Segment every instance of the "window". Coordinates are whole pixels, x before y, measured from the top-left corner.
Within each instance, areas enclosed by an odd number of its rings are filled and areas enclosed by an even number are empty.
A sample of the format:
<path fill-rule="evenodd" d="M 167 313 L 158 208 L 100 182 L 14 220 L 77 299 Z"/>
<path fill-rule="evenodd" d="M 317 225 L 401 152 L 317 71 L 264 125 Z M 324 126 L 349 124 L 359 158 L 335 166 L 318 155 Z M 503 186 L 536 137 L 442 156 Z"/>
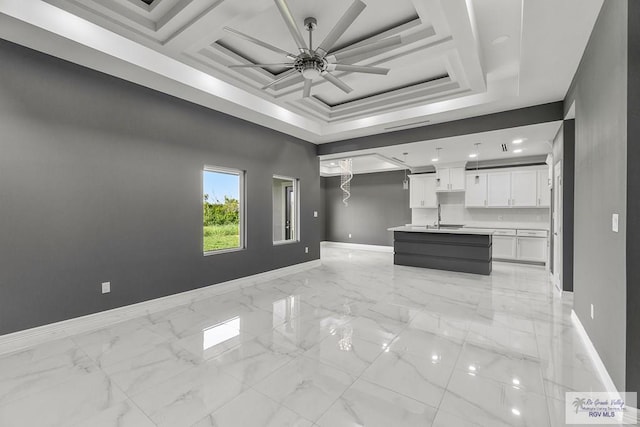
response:
<path fill-rule="evenodd" d="M 299 216 L 298 187 L 298 180 L 293 178 L 274 176 L 272 183 L 273 211 L 273 240 L 275 244 L 299 241 L 299 225 L 298 220 Z"/>
<path fill-rule="evenodd" d="M 244 187 L 242 171 L 206 167 L 203 173 L 203 253 L 208 254 L 224 251 L 243 249 L 244 245 L 243 207 L 244 199 L 243 189 Z"/>

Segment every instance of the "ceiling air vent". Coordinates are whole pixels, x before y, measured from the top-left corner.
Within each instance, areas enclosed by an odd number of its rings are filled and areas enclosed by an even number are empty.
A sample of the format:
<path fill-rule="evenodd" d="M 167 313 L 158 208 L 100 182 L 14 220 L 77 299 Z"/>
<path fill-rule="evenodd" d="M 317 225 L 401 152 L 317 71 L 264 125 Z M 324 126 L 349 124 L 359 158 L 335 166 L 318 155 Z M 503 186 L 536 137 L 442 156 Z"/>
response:
<path fill-rule="evenodd" d="M 507 145 L 503 143 L 502 145 L 501 143 L 501 151 L 504 152 L 508 152 L 508 147 Z"/>
<path fill-rule="evenodd" d="M 404 164 L 405 162 L 405 161 L 400 159 L 396 157 L 392 157 L 392 159 L 396 161 Z"/>

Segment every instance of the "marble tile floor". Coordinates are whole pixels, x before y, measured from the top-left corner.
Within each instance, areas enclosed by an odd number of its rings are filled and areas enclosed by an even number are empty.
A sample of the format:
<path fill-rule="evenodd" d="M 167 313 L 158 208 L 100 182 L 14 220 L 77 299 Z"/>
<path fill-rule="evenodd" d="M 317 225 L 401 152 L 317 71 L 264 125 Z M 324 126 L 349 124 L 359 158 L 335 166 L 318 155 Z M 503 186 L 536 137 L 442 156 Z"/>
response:
<path fill-rule="evenodd" d="M 392 265 L 392 254 L 324 247 L 321 267 L 114 325 L 81 335 L 65 337 L 15 353 L 0 355 L 0 427 L 91 426 L 339 427 L 482 426 L 564 426 L 564 393 L 570 391 L 605 390 L 570 319 L 571 304 L 554 293 L 543 267 L 498 263 L 489 277 Z"/>

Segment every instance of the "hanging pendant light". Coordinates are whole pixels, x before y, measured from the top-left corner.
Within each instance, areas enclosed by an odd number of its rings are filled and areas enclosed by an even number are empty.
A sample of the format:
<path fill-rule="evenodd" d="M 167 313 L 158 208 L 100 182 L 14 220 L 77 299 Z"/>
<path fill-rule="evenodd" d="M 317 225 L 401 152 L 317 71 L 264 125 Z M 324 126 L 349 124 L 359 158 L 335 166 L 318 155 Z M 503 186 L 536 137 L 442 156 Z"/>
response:
<path fill-rule="evenodd" d="M 407 168 L 406 157 L 408 153 L 406 151 L 403 155 L 405 167 L 404 172 L 404 179 L 402 185 L 404 190 L 408 190 L 409 188 L 409 184 L 407 174 Z"/>
<path fill-rule="evenodd" d="M 476 143 L 474 144 L 475 148 L 476 170 L 475 180 L 475 184 L 479 184 L 480 180 L 479 174 L 478 172 L 479 152 L 479 145 L 481 145 L 481 143 Z"/>
<path fill-rule="evenodd" d="M 432 160 L 433 163 L 438 162 L 440 159 L 440 153 L 439 155 L 441 148 L 439 147 L 437 148 L 436 149 L 436 155 Z M 439 169 L 437 167 L 436 169 L 436 187 L 439 187 L 440 185 Z"/>

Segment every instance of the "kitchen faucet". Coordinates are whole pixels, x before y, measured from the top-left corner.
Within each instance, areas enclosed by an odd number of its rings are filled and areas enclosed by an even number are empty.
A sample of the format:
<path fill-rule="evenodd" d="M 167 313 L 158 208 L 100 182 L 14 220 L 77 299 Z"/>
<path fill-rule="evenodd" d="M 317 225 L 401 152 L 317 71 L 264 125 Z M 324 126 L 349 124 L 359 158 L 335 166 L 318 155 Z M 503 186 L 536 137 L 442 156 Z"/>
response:
<path fill-rule="evenodd" d="M 438 203 L 437 208 L 437 218 L 436 225 L 438 229 L 440 228 L 441 218 L 441 205 L 442 204 Z"/>

